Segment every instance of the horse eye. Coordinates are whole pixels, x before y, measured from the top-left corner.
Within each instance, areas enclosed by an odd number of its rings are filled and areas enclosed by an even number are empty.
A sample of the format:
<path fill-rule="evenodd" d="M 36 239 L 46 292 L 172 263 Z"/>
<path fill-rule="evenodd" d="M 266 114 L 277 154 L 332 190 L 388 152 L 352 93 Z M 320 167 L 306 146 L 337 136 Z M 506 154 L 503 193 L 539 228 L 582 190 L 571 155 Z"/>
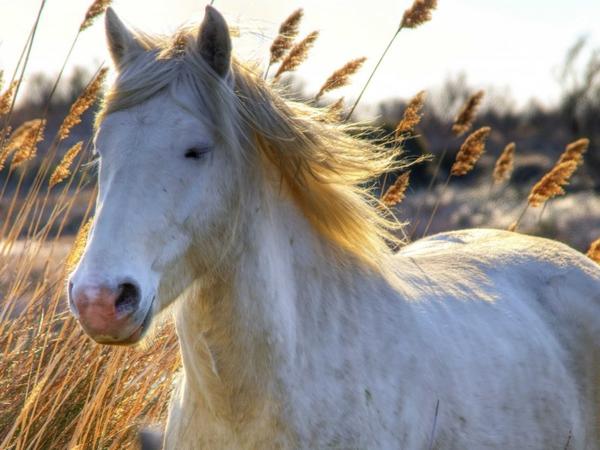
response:
<path fill-rule="evenodd" d="M 200 159 L 202 155 L 202 152 L 199 150 L 195 148 L 191 148 L 186 151 L 185 156 L 187 158 L 196 159 Z"/>

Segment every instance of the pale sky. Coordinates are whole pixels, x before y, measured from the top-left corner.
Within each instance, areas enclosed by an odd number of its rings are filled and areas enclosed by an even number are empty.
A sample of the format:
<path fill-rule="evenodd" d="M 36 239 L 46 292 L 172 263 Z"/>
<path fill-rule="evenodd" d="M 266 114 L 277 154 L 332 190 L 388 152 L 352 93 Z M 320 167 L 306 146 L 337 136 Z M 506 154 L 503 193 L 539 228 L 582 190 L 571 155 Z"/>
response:
<path fill-rule="evenodd" d="M 600 0 L 439 0 L 440 5 L 432 21 L 418 29 L 402 31 L 366 93 L 364 104 L 373 104 L 384 98 L 408 97 L 420 90 L 440 86 L 447 77 L 466 72 L 470 85 L 483 88 L 493 85 L 502 88 L 508 87 L 521 105 L 534 96 L 546 105 L 555 102 L 559 92 L 555 73 L 569 47 L 583 34 L 589 35 L 591 46 L 600 47 Z M 266 60 L 270 42 L 282 20 L 296 8 L 303 7 L 306 14 L 300 31 L 303 35 L 317 28 L 322 34 L 308 60 L 297 73 L 307 81 L 308 90 L 315 91 L 331 72 L 350 59 L 362 56 L 368 57 L 367 64 L 352 86 L 333 95 L 355 96 L 412 0 L 278 0 L 216 0 L 215 5 L 231 23 L 240 26 L 244 37 L 233 42 L 239 57 Z M 59 69 L 90 1 L 74 0 L 48 0 L 31 57 L 28 74 L 40 71 L 55 74 Z M 145 31 L 169 33 L 182 23 L 201 20 L 206 2 L 195 0 L 113 0 L 113 7 L 125 22 Z M 11 73 L 33 22 L 40 0 L 0 0 L 0 67 Z M 108 59 L 104 39 L 103 20 L 98 20 L 95 25 L 82 34 L 69 65 L 84 65 L 94 72 L 99 63 Z"/>

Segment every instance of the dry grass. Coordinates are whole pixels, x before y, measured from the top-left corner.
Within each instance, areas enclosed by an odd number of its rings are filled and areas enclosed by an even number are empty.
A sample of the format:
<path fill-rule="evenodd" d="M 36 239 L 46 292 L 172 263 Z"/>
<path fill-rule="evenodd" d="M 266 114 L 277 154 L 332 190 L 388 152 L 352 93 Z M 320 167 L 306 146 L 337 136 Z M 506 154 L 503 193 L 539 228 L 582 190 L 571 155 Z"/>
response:
<path fill-rule="evenodd" d="M 16 181 L 17 188 L 8 195 L 4 189 L 0 192 L 0 206 L 4 209 L 0 231 L 0 400 L 0 449 L 110 449 L 135 448 L 137 429 L 146 423 L 164 423 L 173 378 L 180 364 L 176 339 L 170 324 L 166 323 L 140 348 L 115 348 L 96 345 L 86 336 L 67 310 L 64 289 L 66 275 L 75 265 L 82 251 L 90 228 L 96 189 L 86 142 L 78 142 L 61 157 L 61 142 L 80 121 L 82 115 L 97 99 L 105 73 L 103 69 L 75 103 L 46 153 L 40 158 L 36 152 L 36 145 L 42 136 L 46 117 L 23 123 L 11 135 L 7 124 L 0 132 L 0 170 L 5 170 L 7 179 Z M 270 64 L 282 62 L 273 79 L 298 68 L 319 34 L 315 31 L 293 46 L 303 10 L 296 10 L 282 25 L 271 49 Z M 590 142 L 579 140 L 567 147 L 564 158 L 532 191 L 529 202 L 538 204 L 564 192 L 562 188 L 579 163 Z M 490 130 L 485 126 L 469 136 L 459 152 L 451 175 L 463 176 L 471 170 L 483 152 Z M 405 13 L 400 28 L 414 28 L 429 20 L 436 0 L 417 0 Z M 410 103 L 397 130 L 398 137 L 412 132 L 420 119 L 425 94 L 420 92 Z M 476 93 L 469 100 L 455 121 L 453 131 L 457 136 L 470 130 L 483 93 Z M 409 185 L 409 172 L 404 172 L 382 197 L 381 203 L 390 209 L 401 202 Z M 348 82 L 348 77 L 362 65 L 363 60 L 356 60 L 332 75 L 316 97 Z M 497 164 L 493 179 L 507 180 L 512 168 L 514 147 L 508 146 Z M 84 31 L 106 8 L 111 1 L 96 0 L 89 9 L 78 32 Z M 14 80 L 0 96 L 0 115 L 9 114 L 18 82 Z M 327 108 L 331 120 L 340 121 L 344 104 L 341 98 Z M 596 240 L 587 255 L 600 262 L 600 244 Z M 78 235 L 64 236 L 66 228 L 74 221 L 81 226 Z M 33 181 L 26 188 L 23 180 L 30 174 Z"/>
<path fill-rule="evenodd" d="M 461 136 L 470 130 L 475 119 L 479 107 L 485 94 L 484 91 L 478 91 L 469 98 L 460 111 L 457 116 L 452 127 L 452 131 L 455 136 Z"/>
<path fill-rule="evenodd" d="M 514 154 L 516 149 L 516 145 L 514 142 L 507 144 L 500 156 L 497 160 L 495 164 L 494 170 L 492 175 L 494 183 L 500 183 L 507 182 L 510 178 L 512 174 L 514 167 Z"/>
<path fill-rule="evenodd" d="M 482 127 L 469 135 L 461 147 L 451 168 L 451 175 L 456 176 L 463 176 L 470 172 L 482 155 L 485 150 L 486 141 L 491 131 L 490 127 Z"/>

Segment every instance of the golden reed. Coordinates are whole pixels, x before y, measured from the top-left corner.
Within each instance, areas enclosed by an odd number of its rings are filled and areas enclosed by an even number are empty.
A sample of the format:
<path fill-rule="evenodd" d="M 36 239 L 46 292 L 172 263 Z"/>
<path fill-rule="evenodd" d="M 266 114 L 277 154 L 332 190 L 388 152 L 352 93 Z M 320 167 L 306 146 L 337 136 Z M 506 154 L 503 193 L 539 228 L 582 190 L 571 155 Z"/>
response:
<path fill-rule="evenodd" d="M 497 160 L 493 172 L 493 181 L 496 183 L 500 183 L 505 182 L 509 180 L 512 174 L 514 167 L 514 154 L 516 149 L 516 145 L 513 141 L 506 146 L 501 154 Z"/>
<path fill-rule="evenodd" d="M 317 30 L 310 33 L 302 40 L 292 47 L 288 54 L 283 60 L 274 77 L 276 81 L 283 73 L 293 71 L 307 58 L 308 52 L 313 45 L 319 34 Z"/>
<path fill-rule="evenodd" d="M 561 155 L 559 159 L 557 164 L 569 161 L 575 161 L 580 166 L 583 162 L 583 156 L 587 150 L 589 146 L 590 141 L 586 138 L 582 138 L 571 143 L 567 145 L 566 149 Z"/>
<path fill-rule="evenodd" d="M 12 163 L 15 167 L 24 162 L 31 159 L 36 156 L 37 143 L 43 140 L 44 129 L 46 122 L 44 119 L 35 119 L 25 122 L 14 131 L 0 153 L 0 170 L 2 169 L 7 158 L 14 152 Z"/>
<path fill-rule="evenodd" d="M 0 116 L 8 113 L 12 105 L 15 92 L 18 85 L 18 80 L 13 80 L 8 87 L 2 95 L 0 95 Z"/>
<path fill-rule="evenodd" d="M 75 144 L 66 152 L 58 166 L 55 169 L 49 180 L 49 187 L 52 187 L 61 182 L 69 176 L 71 172 L 70 168 L 75 158 L 79 154 L 83 147 L 83 141 L 80 141 Z"/>
<path fill-rule="evenodd" d="M 381 199 L 381 201 L 386 207 L 390 208 L 402 202 L 405 197 L 405 193 L 409 185 L 410 170 L 401 174 L 395 181 L 387 190 Z"/>
<path fill-rule="evenodd" d="M 426 95 L 426 91 L 421 91 L 411 99 L 406 107 L 402 118 L 397 125 L 395 131 L 396 139 L 400 138 L 404 135 L 412 133 L 415 128 L 420 122 L 422 115 L 422 111 Z"/>
<path fill-rule="evenodd" d="M 483 127 L 470 134 L 462 145 L 451 168 L 451 175 L 456 176 L 462 176 L 471 171 L 485 150 L 486 141 L 491 131 L 491 127 Z"/>
<path fill-rule="evenodd" d="M 463 106 L 457 116 L 453 124 L 452 129 L 453 134 L 458 137 L 461 136 L 470 130 L 476 116 L 479 107 L 485 94 L 483 90 L 481 90 L 472 95 Z"/>
<path fill-rule="evenodd" d="M 568 183 L 572 175 L 578 167 L 578 161 L 571 160 L 566 162 L 558 163 L 533 187 L 528 198 L 528 204 L 533 207 L 538 207 L 542 205 L 548 200 L 557 196 L 565 194 L 564 188 Z"/>
<path fill-rule="evenodd" d="M 415 0 L 412 6 L 405 11 L 399 28 L 415 28 L 431 20 L 432 16 L 431 15 L 433 10 L 437 8 L 437 0 Z"/>
<path fill-rule="evenodd" d="M 62 140 L 66 139 L 69 135 L 72 128 L 81 122 L 81 115 L 94 104 L 100 92 L 108 70 L 107 68 L 102 68 L 91 83 L 87 86 L 83 92 L 71 106 L 70 110 L 60 127 L 58 134 L 59 139 Z"/>
<path fill-rule="evenodd" d="M 350 61 L 342 67 L 334 72 L 325 82 L 321 87 L 314 100 L 318 100 L 325 93 L 349 84 L 351 76 L 357 72 L 362 66 L 366 60 L 365 56 Z"/>
<path fill-rule="evenodd" d="M 95 0 L 88 9 L 79 29 L 79 33 L 83 31 L 91 26 L 96 18 L 104 12 L 111 3 L 112 0 Z"/>
<path fill-rule="evenodd" d="M 281 23 L 278 33 L 270 48 L 270 59 L 269 63 L 270 65 L 280 61 L 284 55 L 292 46 L 293 41 L 299 33 L 299 25 L 303 16 L 303 11 L 301 8 L 296 10 Z"/>
<path fill-rule="evenodd" d="M 600 263 L 600 239 L 598 239 L 591 243 L 586 255 L 587 256 L 593 260 L 598 263 Z"/>

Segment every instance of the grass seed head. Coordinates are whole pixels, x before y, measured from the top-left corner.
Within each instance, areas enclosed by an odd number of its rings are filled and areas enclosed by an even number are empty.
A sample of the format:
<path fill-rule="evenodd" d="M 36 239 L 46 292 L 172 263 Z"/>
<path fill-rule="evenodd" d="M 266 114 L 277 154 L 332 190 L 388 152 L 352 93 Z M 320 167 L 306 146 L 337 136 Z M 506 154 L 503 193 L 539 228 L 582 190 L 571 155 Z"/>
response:
<path fill-rule="evenodd" d="M 400 29 L 405 28 L 415 28 L 431 20 L 433 10 L 437 8 L 437 0 L 415 0 L 411 7 L 405 11 L 400 25 Z"/>
<path fill-rule="evenodd" d="M 35 119 L 26 122 L 16 129 L 3 149 L 0 155 L 0 169 L 2 168 L 7 157 L 14 152 L 14 156 L 12 162 L 13 166 L 15 167 L 35 157 L 37 152 L 37 143 L 43 140 L 44 136 L 44 130 L 46 122 L 44 119 Z"/>
<path fill-rule="evenodd" d="M 586 255 L 594 261 L 600 264 L 600 238 L 590 244 L 590 246 L 586 254 Z"/>
<path fill-rule="evenodd" d="M 564 188 L 568 183 L 571 177 L 575 171 L 578 165 L 577 161 L 572 160 L 567 162 L 558 163 L 546 174 L 542 178 L 532 189 L 528 199 L 529 206 L 538 207 L 542 205 L 548 200 L 557 196 L 565 194 Z"/>
<path fill-rule="evenodd" d="M 486 141 L 491 131 L 491 127 L 483 127 L 470 134 L 462 145 L 451 168 L 451 174 L 454 176 L 462 176 L 471 171 L 485 150 Z"/>
<path fill-rule="evenodd" d="M 400 175 L 396 180 L 387 190 L 383 196 L 381 201 L 386 207 L 390 208 L 397 205 L 402 202 L 405 197 L 406 190 L 409 185 L 410 170 Z"/>
<path fill-rule="evenodd" d="M 588 149 L 590 140 L 586 138 L 582 138 L 571 143 L 567 145 L 566 149 L 561 155 L 558 162 L 559 164 L 564 162 L 571 161 L 575 161 L 580 166 L 583 162 L 583 156 Z"/>
<path fill-rule="evenodd" d="M 360 69 L 366 60 L 364 56 L 350 61 L 342 67 L 334 72 L 325 82 L 321 87 L 315 98 L 317 100 L 325 93 L 349 84 L 350 77 Z"/>
<path fill-rule="evenodd" d="M 293 41 L 299 33 L 299 25 L 303 16 L 303 9 L 298 9 L 289 16 L 281 24 L 277 35 L 270 48 L 270 59 L 269 64 L 273 64 L 280 61 L 284 55 L 292 46 Z"/>
<path fill-rule="evenodd" d="M 109 5 L 111 4 L 112 0 L 95 0 L 90 6 L 87 11 L 83 21 L 80 26 L 79 33 L 90 27 L 98 16 L 105 12 Z"/>
<path fill-rule="evenodd" d="M 472 95 L 462 107 L 453 124 L 452 131 L 455 136 L 461 136 L 470 130 L 476 116 L 479 107 L 485 94 L 483 90 L 481 90 Z"/>
<path fill-rule="evenodd" d="M 81 122 L 81 117 L 85 111 L 93 105 L 97 98 L 100 92 L 108 70 L 107 68 L 102 68 L 95 77 L 71 106 L 70 110 L 60 127 L 58 134 L 59 139 L 62 140 L 66 139 L 69 135 L 72 128 Z"/>
<path fill-rule="evenodd" d="M 426 91 L 420 91 L 416 96 L 411 99 L 407 106 L 399 123 L 397 124 L 395 132 L 396 138 L 399 138 L 403 135 L 411 133 L 421 120 L 422 114 L 421 112 L 423 108 L 426 95 Z"/>
<path fill-rule="evenodd" d="M 55 169 L 49 180 L 49 187 L 52 187 L 61 182 L 69 176 L 71 172 L 70 168 L 75 158 L 80 152 L 83 146 L 83 141 L 79 141 L 70 148 L 65 154 L 62 159 L 60 163 Z"/>
<path fill-rule="evenodd" d="M 307 57 L 310 49 L 314 44 L 319 34 L 319 31 L 313 31 L 307 35 L 304 39 L 293 46 L 287 55 L 283 60 L 279 68 L 274 77 L 276 81 L 282 74 L 288 72 L 295 70 Z"/>
<path fill-rule="evenodd" d="M 509 180 L 512 174 L 514 167 L 514 153 L 516 149 L 516 144 L 513 142 L 507 145 L 504 149 L 500 156 L 496 161 L 493 173 L 493 178 L 495 183 L 501 183 Z"/>
<path fill-rule="evenodd" d="M 13 80 L 8 87 L 5 92 L 0 95 L 0 116 L 7 114 L 10 110 L 12 106 L 13 100 L 18 84 L 18 80 Z"/>

